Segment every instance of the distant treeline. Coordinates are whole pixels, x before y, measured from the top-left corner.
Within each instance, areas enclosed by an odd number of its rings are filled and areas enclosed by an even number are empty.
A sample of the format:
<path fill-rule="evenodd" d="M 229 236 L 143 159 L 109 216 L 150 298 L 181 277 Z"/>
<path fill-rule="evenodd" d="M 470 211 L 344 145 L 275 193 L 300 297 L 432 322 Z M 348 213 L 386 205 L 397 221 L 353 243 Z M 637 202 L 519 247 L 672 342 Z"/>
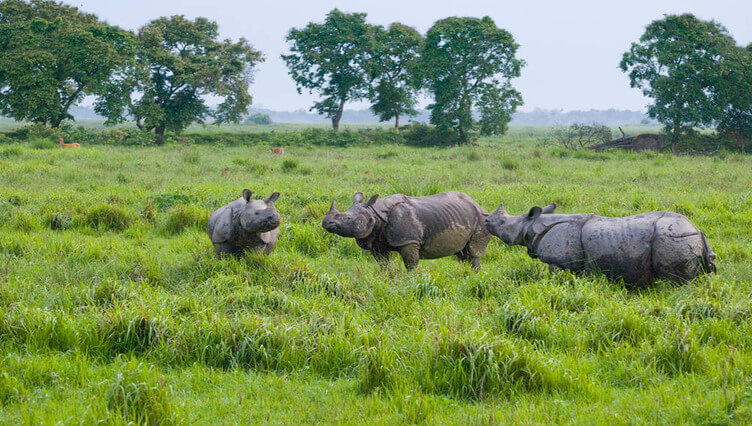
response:
<path fill-rule="evenodd" d="M 515 125 L 569 125 L 577 123 L 592 124 L 596 123 L 611 126 L 630 124 L 656 124 L 657 122 L 649 118 L 646 114 L 639 111 L 610 109 L 606 110 L 570 111 L 566 112 L 555 109 L 536 109 L 529 112 L 517 112 L 513 114 L 510 124 Z M 292 111 L 278 111 L 260 108 L 253 108 L 250 113 L 259 113 L 268 115 L 274 123 L 327 123 L 331 120 L 318 114 L 310 113 L 303 109 Z M 359 110 L 345 110 L 341 122 L 346 123 L 379 123 L 379 118 L 369 108 Z M 416 116 L 410 117 L 409 121 L 423 123 L 428 123 L 430 119 L 430 111 L 421 108 Z"/>
<path fill-rule="evenodd" d="M 568 126 L 576 123 L 591 124 L 600 124 L 611 126 L 634 124 L 657 124 L 657 121 L 651 119 L 644 113 L 639 111 L 610 109 L 606 110 L 570 111 L 565 111 L 558 109 L 541 109 L 537 108 L 529 112 L 517 112 L 513 114 L 510 124 L 515 125 L 529 125 Z M 302 109 L 291 111 L 279 111 L 263 108 L 251 108 L 248 115 L 261 114 L 266 115 L 275 123 L 308 123 L 315 124 L 330 123 L 329 119 L 321 115 Z M 379 117 L 369 109 L 361 109 L 359 110 L 345 110 L 341 122 L 355 124 L 374 124 L 380 122 Z M 71 108 L 71 114 L 78 120 L 105 120 L 90 108 L 77 106 Z M 417 115 L 409 118 L 409 122 L 428 123 L 430 119 L 430 111 L 420 108 Z"/>

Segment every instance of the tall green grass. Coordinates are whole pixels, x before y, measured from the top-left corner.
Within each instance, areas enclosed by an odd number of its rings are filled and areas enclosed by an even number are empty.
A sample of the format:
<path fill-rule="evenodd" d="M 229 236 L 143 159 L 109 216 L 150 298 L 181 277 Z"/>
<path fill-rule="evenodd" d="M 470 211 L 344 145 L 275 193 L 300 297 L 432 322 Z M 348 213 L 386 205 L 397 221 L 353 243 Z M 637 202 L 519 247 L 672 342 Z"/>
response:
<path fill-rule="evenodd" d="M 540 146 L 529 134 L 513 132 L 502 140 L 488 139 L 471 148 L 419 149 L 399 146 L 360 148 L 286 148 L 284 157 L 269 155 L 267 147 L 167 146 L 156 148 L 85 146 L 78 150 L 43 150 L 21 143 L 0 150 L 0 423 L 104 422 L 109 423 L 303 422 L 454 423 L 632 422 L 679 423 L 743 423 L 752 421 L 752 285 L 752 189 L 752 159 L 735 155 L 711 158 L 625 153 L 574 154 Z M 581 276 L 549 270 L 523 250 L 492 241 L 479 274 L 452 258 L 421 262 L 417 272 L 407 273 L 396 255 L 385 272 L 353 242 L 324 232 L 319 226 L 331 200 L 345 210 L 354 192 L 425 195 L 448 190 L 465 191 L 489 211 L 502 202 L 512 214 L 555 201 L 561 213 L 588 212 L 618 216 L 659 209 L 682 211 L 706 233 L 718 259 L 719 273 L 680 287 L 662 281 L 646 289 L 630 289 L 597 275 Z M 277 249 L 269 256 L 249 254 L 240 259 L 216 259 L 204 228 L 210 211 L 237 198 L 244 187 L 261 197 L 280 190 L 276 205 L 283 218 Z"/>

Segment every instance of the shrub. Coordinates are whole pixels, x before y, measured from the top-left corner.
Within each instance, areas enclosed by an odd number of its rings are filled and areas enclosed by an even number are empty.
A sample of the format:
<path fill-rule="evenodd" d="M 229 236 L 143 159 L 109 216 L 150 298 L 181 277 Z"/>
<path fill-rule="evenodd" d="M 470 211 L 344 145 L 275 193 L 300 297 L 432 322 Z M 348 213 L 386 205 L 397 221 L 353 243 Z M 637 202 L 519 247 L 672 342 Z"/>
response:
<path fill-rule="evenodd" d="M 477 161 L 481 159 L 481 157 L 477 152 L 473 150 L 474 151 L 469 151 L 467 154 L 467 160 L 470 161 Z"/>
<path fill-rule="evenodd" d="M 440 130 L 433 126 L 420 123 L 415 123 L 402 127 L 400 131 L 401 138 L 409 145 L 424 147 L 433 146 L 451 146 L 460 144 L 461 140 L 458 133 L 451 130 Z"/>
<path fill-rule="evenodd" d="M 552 144 L 566 149 L 575 150 L 583 149 L 597 144 L 606 142 L 611 140 L 613 136 L 611 130 L 607 126 L 599 125 L 574 124 L 568 127 L 555 129 L 548 137 L 548 141 Z"/>
<path fill-rule="evenodd" d="M 31 148 L 40 150 L 47 149 L 52 149 L 56 147 L 56 143 L 48 139 L 38 138 L 34 138 L 36 139 L 31 140 L 30 145 Z"/>
<path fill-rule="evenodd" d="M 167 212 L 167 217 L 165 225 L 165 230 L 171 234 L 178 234 L 187 228 L 191 227 L 200 228 L 205 228 L 207 223 L 210 212 L 204 209 L 190 205 L 176 205 Z"/>
<path fill-rule="evenodd" d="M 245 121 L 247 123 L 251 123 L 259 125 L 268 125 L 272 124 L 272 121 L 268 114 L 259 113 L 255 113 L 248 117 Z"/>
<path fill-rule="evenodd" d="M 90 210 L 86 217 L 86 223 L 94 229 L 101 230 L 122 231 L 128 228 L 134 220 L 134 215 L 129 211 L 122 207 L 110 205 L 99 205 Z"/>

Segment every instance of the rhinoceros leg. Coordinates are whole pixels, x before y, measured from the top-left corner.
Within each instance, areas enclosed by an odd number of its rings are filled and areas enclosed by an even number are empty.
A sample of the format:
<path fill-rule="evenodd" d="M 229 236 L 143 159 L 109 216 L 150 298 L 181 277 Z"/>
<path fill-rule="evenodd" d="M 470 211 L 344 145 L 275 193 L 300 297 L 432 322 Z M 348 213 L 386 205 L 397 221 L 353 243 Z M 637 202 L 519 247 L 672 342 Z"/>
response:
<path fill-rule="evenodd" d="M 476 271 L 480 270 L 482 256 L 486 253 L 487 246 L 492 237 L 492 236 L 483 225 L 481 230 L 476 231 L 472 236 L 465 249 L 469 256 L 469 260 L 474 270 Z"/>
<path fill-rule="evenodd" d="M 264 254 L 269 254 L 273 251 L 276 246 L 276 241 L 265 244 L 265 245 L 263 249 Z"/>
<path fill-rule="evenodd" d="M 386 251 L 375 248 L 374 247 L 371 251 L 374 258 L 382 269 L 387 269 L 389 265 L 389 251 Z"/>
<path fill-rule="evenodd" d="M 226 257 L 232 256 L 236 258 L 240 258 L 243 252 L 233 245 L 226 242 L 222 243 L 214 243 L 215 250 L 217 259 L 220 259 Z"/>
<path fill-rule="evenodd" d="M 418 244 L 412 243 L 399 247 L 398 250 L 403 260 L 405 266 L 407 270 L 414 270 L 417 266 L 419 262 L 420 252 Z"/>

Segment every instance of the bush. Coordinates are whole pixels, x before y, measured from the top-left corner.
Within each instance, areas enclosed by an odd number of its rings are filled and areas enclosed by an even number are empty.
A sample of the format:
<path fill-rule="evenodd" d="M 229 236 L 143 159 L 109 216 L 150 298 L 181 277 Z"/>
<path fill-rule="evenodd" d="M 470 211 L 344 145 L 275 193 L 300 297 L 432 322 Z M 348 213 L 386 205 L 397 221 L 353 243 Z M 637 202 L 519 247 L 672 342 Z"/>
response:
<path fill-rule="evenodd" d="M 253 114 L 244 121 L 247 123 L 251 123 L 259 125 L 268 125 L 272 124 L 272 121 L 268 114 L 258 113 L 254 113 L 256 114 Z"/>
<path fill-rule="evenodd" d="M 167 214 L 167 219 L 165 225 L 165 230 L 171 234 L 178 234 L 187 228 L 191 227 L 200 228 L 205 228 L 207 223 L 210 212 L 204 209 L 190 205 L 176 205 L 169 210 Z"/>
<path fill-rule="evenodd" d="M 61 129 L 56 129 L 41 125 L 28 125 L 13 131 L 6 133 L 5 137 L 12 139 L 26 141 L 36 139 L 41 139 L 54 140 L 61 134 Z"/>
<path fill-rule="evenodd" d="M 442 130 L 430 125 L 419 123 L 414 123 L 400 128 L 400 135 L 404 142 L 409 145 L 422 147 L 439 146 L 451 146 L 460 144 L 461 141 L 458 133 L 451 130 Z"/>
<path fill-rule="evenodd" d="M 566 128 L 560 128 L 553 131 L 547 138 L 548 142 L 554 145 L 573 150 L 577 150 L 585 148 L 612 140 L 612 132 L 607 126 L 599 125 L 574 124 Z"/>
<path fill-rule="evenodd" d="M 57 147 L 56 143 L 48 139 L 40 138 L 36 138 L 32 140 L 31 139 L 30 146 L 31 148 L 40 150 L 45 149 L 52 149 Z"/>
<path fill-rule="evenodd" d="M 134 215 L 129 211 L 121 207 L 110 205 L 100 205 L 92 209 L 86 216 L 86 223 L 94 229 L 101 230 L 122 231 L 128 228 L 134 220 Z"/>

